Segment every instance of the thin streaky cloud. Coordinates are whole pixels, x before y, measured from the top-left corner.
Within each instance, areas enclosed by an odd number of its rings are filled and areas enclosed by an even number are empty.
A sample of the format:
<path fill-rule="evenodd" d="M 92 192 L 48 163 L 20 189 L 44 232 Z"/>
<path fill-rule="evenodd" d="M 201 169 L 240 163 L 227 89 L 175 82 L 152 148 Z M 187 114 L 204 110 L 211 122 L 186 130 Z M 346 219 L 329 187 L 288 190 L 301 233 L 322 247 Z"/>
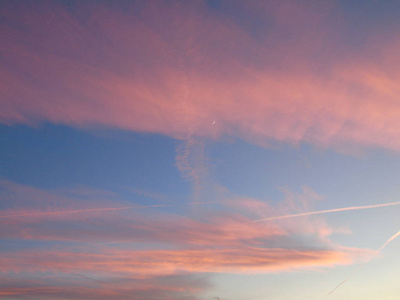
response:
<path fill-rule="evenodd" d="M 105 211 L 113 211 L 122 210 L 146 208 L 169 207 L 171 206 L 190 205 L 215 204 L 220 202 L 196 202 L 184 204 L 161 204 L 157 205 L 137 206 L 118 207 L 110 208 L 98 208 L 78 210 L 57 211 L 49 212 L 41 212 L 29 213 L 9 215 L 0 216 L 0 219 L 4 219 L 22 217 L 40 216 L 53 215 L 69 214 L 82 213 L 92 212 Z"/>
<path fill-rule="evenodd" d="M 290 218 L 315 215 L 330 213 L 355 210 L 360 210 L 376 208 L 400 205 L 400 202 L 392 202 L 390 203 L 378 204 L 374 205 L 358 206 L 349 207 L 333 209 L 317 211 L 308 212 L 302 213 L 285 215 L 266 218 L 250 221 L 253 222 L 260 222 L 277 220 Z"/>

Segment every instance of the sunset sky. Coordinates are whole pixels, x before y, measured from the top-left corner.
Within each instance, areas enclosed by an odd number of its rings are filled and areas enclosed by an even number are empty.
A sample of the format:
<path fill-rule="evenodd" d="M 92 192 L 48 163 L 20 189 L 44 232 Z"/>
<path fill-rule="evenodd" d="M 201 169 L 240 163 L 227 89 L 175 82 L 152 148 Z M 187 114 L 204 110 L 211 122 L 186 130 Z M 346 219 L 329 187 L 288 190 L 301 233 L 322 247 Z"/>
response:
<path fill-rule="evenodd" d="M 400 237 L 400 96 L 400 1 L 356 0 L 275 1 L 214 0 L 82 1 L 64 0 L 12 1 L 2 0 L 0 7 L 0 299 L 20 299 L 213 300 L 318 300 L 329 299 L 398 300 L 400 296 Z"/>

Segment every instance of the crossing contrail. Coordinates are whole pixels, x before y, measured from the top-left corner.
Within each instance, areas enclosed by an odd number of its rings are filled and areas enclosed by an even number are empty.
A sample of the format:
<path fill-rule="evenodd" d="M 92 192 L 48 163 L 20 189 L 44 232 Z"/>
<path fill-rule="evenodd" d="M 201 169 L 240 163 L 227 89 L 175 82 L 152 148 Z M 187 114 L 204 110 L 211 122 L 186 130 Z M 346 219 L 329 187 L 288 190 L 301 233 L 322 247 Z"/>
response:
<path fill-rule="evenodd" d="M 105 208 L 94 208 L 90 209 L 72 210 L 61 211 L 39 212 L 25 213 L 21 214 L 7 215 L 0 216 L 0 219 L 16 218 L 21 217 L 30 217 L 39 216 L 58 215 L 66 214 L 85 213 L 89 212 L 108 211 L 113 211 L 133 209 L 148 208 L 165 207 L 185 205 L 192 205 L 211 204 L 220 203 L 218 202 L 192 202 L 194 203 L 180 204 L 162 204 L 158 205 L 136 206 L 115 207 Z"/>
<path fill-rule="evenodd" d="M 332 293 L 336 291 L 339 287 L 348 281 L 352 275 L 357 272 L 362 265 L 360 265 L 348 278 L 344 280 L 340 283 L 332 290 L 326 295 L 324 299 L 328 298 Z M 377 253 L 381 252 L 388 244 L 399 236 L 400 236 L 400 231 L 398 231 L 398 232 L 390 237 L 376 252 Z"/>
<path fill-rule="evenodd" d="M 299 217 L 315 215 L 339 212 L 345 211 L 358 210 L 377 208 L 392 206 L 400 205 L 400 201 L 396 202 L 372 205 L 358 206 L 347 207 L 332 209 L 316 211 L 307 212 L 294 214 L 283 215 L 279 216 L 271 217 L 250 221 L 251 222 L 261 222 L 277 220 L 292 218 Z M 400 235 L 400 231 L 399 231 L 388 239 L 376 252 L 378 253 L 384 249 L 388 244 Z M 327 298 L 341 286 L 348 281 L 351 276 L 349 278 L 345 279 L 326 295 L 324 299 Z M 359 266 L 351 275 L 353 275 L 360 268 Z"/>
<path fill-rule="evenodd" d="M 325 210 L 307 212 L 294 214 L 284 215 L 272 217 L 265 218 L 251 221 L 252 222 L 260 222 L 277 220 L 291 218 L 298 217 L 315 215 L 322 214 L 332 213 L 345 211 L 358 210 L 377 208 L 383 207 L 400 205 L 400 201 L 398 202 L 394 202 L 381 204 L 371 205 L 361 206 L 357 206 L 341 208 Z"/>

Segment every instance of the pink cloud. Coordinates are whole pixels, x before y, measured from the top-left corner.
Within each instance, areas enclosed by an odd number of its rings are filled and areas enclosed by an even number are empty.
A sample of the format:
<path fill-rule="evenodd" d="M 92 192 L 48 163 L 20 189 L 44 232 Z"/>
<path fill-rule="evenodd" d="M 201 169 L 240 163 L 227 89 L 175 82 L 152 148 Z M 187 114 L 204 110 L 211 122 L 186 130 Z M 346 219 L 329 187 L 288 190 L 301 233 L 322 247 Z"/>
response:
<path fill-rule="evenodd" d="M 6 62 L 0 72 L 2 80 L 0 111 L 0 119 L 5 124 L 26 123 L 30 124 L 47 121 L 81 127 L 100 125 L 144 132 L 159 133 L 186 139 L 190 136 L 202 136 L 216 138 L 222 135 L 234 135 L 259 144 L 277 141 L 293 143 L 306 142 L 326 147 L 365 146 L 377 146 L 399 151 L 398 108 L 396 104 L 397 86 L 394 81 L 400 69 L 396 61 L 399 45 L 387 39 L 381 41 L 380 52 L 371 58 L 374 40 L 356 53 L 349 52 L 340 35 L 346 25 L 338 26 L 329 15 L 341 13 L 335 6 L 272 2 L 266 5 L 256 1 L 244 9 L 245 15 L 261 22 L 271 22 L 270 31 L 258 36 L 244 23 L 230 15 L 223 17 L 211 12 L 201 3 L 168 5 L 163 2 L 153 2 L 141 8 L 131 7 L 136 18 L 129 18 L 120 11 L 100 6 L 91 7 L 81 4 L 78 15 L 73 15 L 61 6 L 48 7 L 38 4 L 33 11 L 26 6 L 10 6 L 2 12 L 4 21 L 0 31 L 5 38 L 0 50 Z M 240 9 L 240 3 L 232 2 L 232 9 Z"/>

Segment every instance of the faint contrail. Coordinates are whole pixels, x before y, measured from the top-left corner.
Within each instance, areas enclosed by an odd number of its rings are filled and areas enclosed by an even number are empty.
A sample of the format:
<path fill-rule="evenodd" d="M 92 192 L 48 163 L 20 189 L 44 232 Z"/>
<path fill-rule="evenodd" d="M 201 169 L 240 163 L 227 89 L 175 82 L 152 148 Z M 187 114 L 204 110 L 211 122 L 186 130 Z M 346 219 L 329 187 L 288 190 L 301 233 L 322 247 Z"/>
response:
<path fill-rule="evenodd" d="M 326 299 L 337 290 L 337 289 L 348 281 L 363 265 L 359 265 L 348 277 L 349 278 L 347 278 L 340 283 L 326 295 L 324 299 Z"/>
<path fill-rule="evenodd" d="M 383 207 L 390 206 L 400 205 L 400 200 L 399 202 L 395 202 L 382 204 L 371 205 L 361 206 L 357 206 L 341 208 L 325 210 L 308 212 L 302 213 L 285 215 L 272 217 L 265 218 L 251 221 L 252 222 L 259 222 L 277 220 L 289 218 L 299 217 L 306 216 L 322 214 L 354 210 L 359 210 L 377 208 Z"/>
<path fill-rule="evenodd" d="M 106 211 L 123 210 L 135 208 L 141 208 L 143 207 L 134 206 L 130 206 L 128 207 L 107 208 L 97 208 L 91 209 L 73 210 L 63 211 L 43 212 L 28 213 L 22 214 L 8 215 L 4 216 L 0 216 L 1 219 L 8 218 L 20 217 L 37 216 L 56 215 L 63 214 L 67 214 L 82 213 L 87 212 Z M 168 206 L 166 205 L 159 205 L 155 206 L 151 205 L 153 206 L 145 206 L 148 207 L 159 207 Z"/>
<path fill-rule="evenodd" d="M 215 201 L 213 202 L 198 202 L 183 204 L 162 204 L 158 205 L 136 206 L 117 207 L 109 208 L 95 208 L 91 209 L 73 210 L 62 211 L 44 212 L 27 213 L 21 214 L 8 215 L 0 216 L 0 219 L 12 218 L 21 217 L 37 216 L 58 215 L 65 214 L 84 213 L 88 212 L 107 211 L 125 210 L 129 209 L 140 208 L 144 208 L 167 207 L 171 206 L 190 205 L 211 204 L 220 203 Z"/>
<path fill-rule="evenodd" d="M 347 282 L 348 279 L 346 279 L 339 284 L 332 290 L 326 295 L 324 299 L 328 298 L 332 293 L 342 285 Z"/>

